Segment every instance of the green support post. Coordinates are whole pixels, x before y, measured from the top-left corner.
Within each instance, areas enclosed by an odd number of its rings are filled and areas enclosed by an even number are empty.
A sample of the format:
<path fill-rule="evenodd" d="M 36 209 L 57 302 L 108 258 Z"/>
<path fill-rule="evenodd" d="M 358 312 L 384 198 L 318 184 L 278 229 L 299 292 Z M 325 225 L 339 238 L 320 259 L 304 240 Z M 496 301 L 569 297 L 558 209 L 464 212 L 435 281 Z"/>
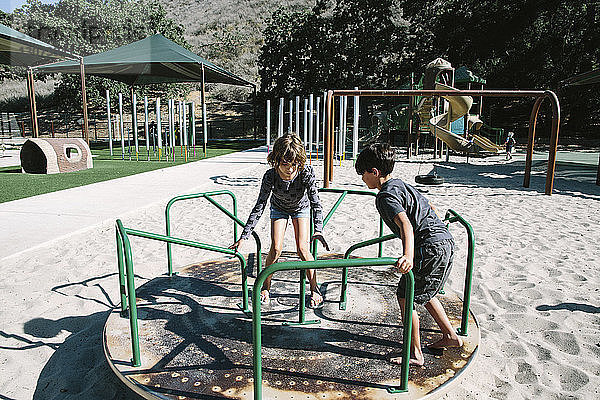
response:
<path fill-rule="evenodd" d="M 126 276 L 126 298 L 128 302 L 131 336 L 133 357 L 132 362 L 133 366 L 137 367 L 141 365 L 140 355 L 138 330 L 135 286 L 134 282 L 133 261 L 131 247 L 128 236 L 133 236 L 196 248 L 222 253 L 234 256 L 240 261 L 242 278 L 242 295 L 243 301 L 240 307 L 247 316 L 250 316 L 249 300 L 246 269 L 246 261 L 242 254 L 236 251 L 226 248 L 163 235 L 131 229 L 124 228 L 121 221 L 117 219 L 117 244 L 118 248 L 122 244 L 125 262 Z M 120 277 L 124 275 L 119 265 L 119 271 Z"/>
<path fill-rule="evenodd" d="M 125 230 L 120 220 L 116 221 L 118 229 L 121 234 L 124 247 L 125 262 L 127 278 L 127 286 L 130 327 L 132 342 L 132 357 L 131 361 L 134 367 L 138 367 L 141 366 L 141 361 L 138 329 L 137 314 L 137 310 L 134 279 L 133 264 L 130 242 Z"/>
<path fill-rule="evenodd" d="M 380 245 L 385 241 L 397 238 L 396 234 L 390 234 L 385 236 L 357 243 L 350 247 L 345 253 L 344 258 L 349 259 L 351 254 L 354 250 L 376 244 Z M 340 299 L 339 310 L 346 310 L 347 300 L 347 290 L 348 272 L 348 268 L 344 267 L 342 271 L 342 281 Z"/>
<path fill-rule="evenodd" d="M 119 281 L 121 304 L 121 317 L 127 317 L 127 297 L 126 282 L 124 262 L 123 257 L 124 257 L 123 250 L 123 241 L 121 235 L 120 230 L 118 225 L 115 226 L 116 238 L 117 256 L 117 260 L 119 275 Z"/>
<path fill-rule="evenodd" d="M 290 270 L 323 269 L 330 268 L 396 265 L 396 258 L 368 258 L 358 259 L 343 259 L 312 261 L 303 261 L 283 262 L 272 264 L 259 274 L 254 283 L 252 295 L 253 357 L 254 400 L 262 400 L 262 357 L 261 353 L 262 341 L 260 290 L 266 278 L 277 271 Z M 414 297 L 414 277 L 410 270 L 405 276 L 407 280 L 405 291 L 405 321 L 403 332 L 403 359 L 401 367 L 401 383 L 399 387 L 388 387 L 388 392 L 393 393 L 408 392 L 409 365 L 410 347 L 412 323 L 412 313 Z"/>
<path fill-rule="evenodd" d="M 467 262 L 463 298 L 463 304 L 461 320 L 461 327 L 457 332 L 462 336 L 467 336 L 468 320 L 470 304 L 474 258 L 474 253 L 475 239 L 474 232 L 470 224 L 461 216 L 453 210 L 449 209 L 446 214 L 445 218 L 449 223 L 458 222 L 466 228 L 468 240 L 468 247 Z"/>

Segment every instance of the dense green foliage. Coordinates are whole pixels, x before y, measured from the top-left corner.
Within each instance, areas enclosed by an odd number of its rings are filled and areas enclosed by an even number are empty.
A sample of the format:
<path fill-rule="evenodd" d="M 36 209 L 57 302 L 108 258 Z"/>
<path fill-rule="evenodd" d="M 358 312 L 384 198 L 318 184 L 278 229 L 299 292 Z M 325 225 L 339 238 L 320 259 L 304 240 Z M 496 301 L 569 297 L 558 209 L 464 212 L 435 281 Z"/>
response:
<path fill-rule="evenodd" d="M 54 4 L 45 4 L 37 0 L 30 0 L 10 16 L 10 25 L 18 30 L 59 48 L 83 56 L 104 51 L 139 40 L 156 33 L 160 33 L 166 37 L 184 46 L 188 47 L 183 35 L 184 31 L 183 27 L 167 17 L 165 10 L 158 0 L 62 0 Z M 62 76 L 57 85 L 55 95 L 61 107 L 76 109 L 81 108 L 81 87 L 79 75 Z M 106 88 L 115 96 L 119 92 L 128 93 L 128 88 L 123 84 L 97 77 L 86 77 L 87 94 L 88 102 L 91 107 L 103 105 Z M 141 94 L 159 90 L 172 95 L 186 89 L 181 85 L 154 85 L 136 89 Z"/>
<path fill-rule="evenodd" d="M 349 88 L 354 86 L 374 88 L 397 88 L 408 79 L 410 72 L 422 73 L 426 64 L 437 57 L 444 57 L 456 67 L 465 65 L 475 73 L 487 79 L 487 88 L 532 89 L 550 89 L 559 93 L 567 133 L 589 129 L 590 125 L 598 123 L 594 116 L 600 99 L 596 88 L 561 88 L 560 82 L 575 74 L 600 67 L 600 5 L 594 1 L 567 2 L 556 0 L 523 0 L 508 2 L 493 0 L 446 0 L 442 1 L 412 0 L 371 2 L 364 0 L 318 0 L 316 6 L 309 12 L 275 12 L 264 32 L 265 40 L 259 59 L 262 90 L 270 96 L 314 92 L 329 88 Z M 486 104 L 493 105 L 502 124 L 509 124 L 510 115 L 527 115 L 523 122 L 527 121 L 530 102 L 499 100 L 491 100 Z"/>
<path fill-rule="evenodd" d="M 262 91 L 274 95 L 282 95 L 288 93 L 306 93 L 334 87 L 391 87 L 401 78 L 398 74 L 397 66 L 402 60 L 404 43 L 406 38 L 407 28 L 398 17 L 399 11 L 392 0 L 383 0 L 375 4 L 366 0 L 339 0 L 333 9 L 327 13 L 327 3 L 319 1 L 311 11 L 302 11 L 296 12 L 279 9 L 273 15 L 264 33 L 264 45 L 259 56 L 259 63 Z"/>

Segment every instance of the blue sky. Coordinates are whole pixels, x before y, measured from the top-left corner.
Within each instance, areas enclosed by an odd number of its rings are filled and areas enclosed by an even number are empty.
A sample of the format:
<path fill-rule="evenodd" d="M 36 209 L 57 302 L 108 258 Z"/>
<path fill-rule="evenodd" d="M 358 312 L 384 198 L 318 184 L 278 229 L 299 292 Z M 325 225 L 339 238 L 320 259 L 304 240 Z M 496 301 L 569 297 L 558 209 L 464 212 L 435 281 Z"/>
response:
<path fill-rule="evenodd" d="M 0 10 L 7 12 L 12 12 L 16 8 L 17 8 L 26 3 L 26 0 L 0 0 Z M 44 3 L 55 3 L 59 1 L 57 0 L 41 0 L 43 4 Z"/>

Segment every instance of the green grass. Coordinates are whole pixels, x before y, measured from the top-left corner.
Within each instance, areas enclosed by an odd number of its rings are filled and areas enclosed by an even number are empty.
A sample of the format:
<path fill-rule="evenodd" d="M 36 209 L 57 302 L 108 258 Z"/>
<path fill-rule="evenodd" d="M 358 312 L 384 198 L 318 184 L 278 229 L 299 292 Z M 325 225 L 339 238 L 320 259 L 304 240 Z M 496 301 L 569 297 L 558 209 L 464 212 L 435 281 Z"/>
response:
<path fill-rule="evenodd" d="M 132 161 L 129 161 L 129 154 L 125 148 L 125 160 L 122 160 L 120 147 L 113 149 L 113 158 L 111 158 L 109 149 L 92 145 L 93 163 L 93 168 L 76 172 L 47 175 L 43 174 L 23 174 L 20 167 L 10 167 L 0 168 L 0 203 L 90 184 L 132 175 L 186 163 L 178 146 L 175 150 L 175 161 L 163 161 L 159 162 L 151 150 L 151 161 L 147 161 L 147 153 L 145 147 L 140 147 L 140 161 L 135 162 L 135 149 L 133 148 Z M 209 143 L 207 150 L 207 157 L 209 158 L 259 146 L 258 142 L 236 142 L 229 142 Z M 196 148 L 196 157 L 190 156 L 186 162 L 191 162 L 205 159 L 201 148 Z"/>

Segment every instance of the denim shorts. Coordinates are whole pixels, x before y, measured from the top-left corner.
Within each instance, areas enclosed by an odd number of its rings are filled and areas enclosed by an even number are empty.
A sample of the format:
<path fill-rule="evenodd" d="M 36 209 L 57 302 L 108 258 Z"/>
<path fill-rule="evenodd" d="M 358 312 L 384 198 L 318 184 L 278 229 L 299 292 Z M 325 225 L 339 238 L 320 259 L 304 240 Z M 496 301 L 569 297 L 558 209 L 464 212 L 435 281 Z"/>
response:
<path fill-rule="evenodd" d="M 271 205 L 270 212 L 270 219 L 287 219 L 291 217 L 292 219 L 301 218 L 310 218 L 310 207 L 306 207 L 302 209 L 295 212 L 290 213 L 280 210 L 276 208 Z"/>

